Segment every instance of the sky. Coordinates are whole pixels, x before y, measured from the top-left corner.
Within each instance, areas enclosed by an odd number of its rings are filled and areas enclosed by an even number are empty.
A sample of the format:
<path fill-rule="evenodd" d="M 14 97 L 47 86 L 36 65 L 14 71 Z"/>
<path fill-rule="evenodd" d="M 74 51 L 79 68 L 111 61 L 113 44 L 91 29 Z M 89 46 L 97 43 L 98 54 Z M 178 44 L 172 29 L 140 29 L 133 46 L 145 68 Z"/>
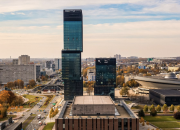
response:
<path fill-rule="evenodd" d="M 109 57 L 119 53 L 123 57 L 133 56 L 144 57 L 173 57 L 180 56 L 180 0 L 0 0 L 0 58 L 7 58 L 9 57 L 16 58 L 21 55 L 28 55 L 32 58 L 61 58 L 61 51 L 63 48 L 63 9 L 82 9 L 83 13 L 83 49 L 82 58 L 91 57 Z"/>

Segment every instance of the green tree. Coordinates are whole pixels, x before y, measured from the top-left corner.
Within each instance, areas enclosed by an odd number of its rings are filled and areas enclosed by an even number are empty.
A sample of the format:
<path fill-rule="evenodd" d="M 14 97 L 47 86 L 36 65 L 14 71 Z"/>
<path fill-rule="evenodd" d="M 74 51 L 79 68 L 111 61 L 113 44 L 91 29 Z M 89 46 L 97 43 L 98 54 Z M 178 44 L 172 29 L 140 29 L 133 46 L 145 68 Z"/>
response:
<path fill-rule="evenodd" d="M 155 106 L 152 104 L 150 107 L 150 111 L 153 109 L 155 109 Z"/>
<path fill-rule="evenodd" d="M 164 104 L 162 109 L 163 109 L 164 112 L 167 112 L 168 110 L 168 106 L 165 104 Z"/>
<path fill-rule="evenodd" d="M 161 107 L 162 106 L 158 105 L 157 104 L 156 111 L 160 112 L 161 111 Z"/>
<path fill-rule="evenodd" d="M 145 111 L 143 112 L 148 112 L 148 106 L 146 104 L 143 109 Z"/>
<path fill-rule="evenodd" d="M 138 113 L 139 118 L 140 117 L 144 117 L 145 115 L 143 110 L 140 110 Z"/>
<path fill-rule="evenodd" d="M 156 116 L 157 114 L 157 110 L 156 112 L 155 108 L 152 108 L 150 114 L 152 116 Z"/>
<path fill-rule="evenodd" d="M 173 103 L 170 107 L 170 111 L 173 111 L 174 113 L 174 107 Z"/>
<path fill-rule="evenodd" d="M 177 111 L 180 112 L 180 106 L 178 104 L 177 109 Z"/>

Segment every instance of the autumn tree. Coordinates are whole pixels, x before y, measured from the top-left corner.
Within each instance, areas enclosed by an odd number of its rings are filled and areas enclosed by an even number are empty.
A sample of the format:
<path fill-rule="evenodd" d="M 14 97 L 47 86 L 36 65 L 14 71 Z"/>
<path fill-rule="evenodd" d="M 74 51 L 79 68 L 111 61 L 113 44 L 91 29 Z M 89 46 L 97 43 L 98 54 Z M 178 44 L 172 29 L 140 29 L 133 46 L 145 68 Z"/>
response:
<path fill-rule="evenodd" d="M 152 104 L 150 107 L 150 111 L 153 109 L 155 109 L 155 106 Z"/>
<path fill-rule="evenodd" d="M 124 85 L 120 91 L 120 95 L 128 95 L 129 93 L 129 87 L 125 86 Z"/>
<path fill-rule="evenodd" d="M 29 84 L 31 87 L 32 89 L 36 84 L 35 80 L 31 79 L 33 80 L 29 80 Z"/>
<path fill-rule="evenodd" d="M 86 87 L 86 91 L 90 96 L 91 92 L 93 92 L 93 89 L 92 85 L 89 85 L 87 89 Z"/>
<path fill-rule="evenodd" d="M 124 77 L 125 76 L 119 75 L 116 77 L 116 86 L 121 85 L 122 86 L 125 80 Z"/>
<path fill-rule="evenodd" d="M 177 106 L 177 111 L 180 112 L 180 105 Z"/>
<path fill-rule="evenodd" d="M 8 81 L 7 86 L 9 89 L 13 89 L 14 87 L 14 82 L 9 82 Z"/>

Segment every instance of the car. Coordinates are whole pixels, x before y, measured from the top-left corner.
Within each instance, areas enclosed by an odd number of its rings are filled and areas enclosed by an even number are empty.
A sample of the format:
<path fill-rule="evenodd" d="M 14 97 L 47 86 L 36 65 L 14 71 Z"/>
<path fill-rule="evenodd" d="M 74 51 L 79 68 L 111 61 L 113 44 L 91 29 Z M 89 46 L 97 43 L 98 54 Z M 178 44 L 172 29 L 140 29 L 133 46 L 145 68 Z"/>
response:
<path fill-rule="evenodd" d="M 29 114 L 32 115 L 32 113 Z"/>
<path fill-rule="evenodd" d="M 18 113 L 16 111 L 13 113 Z"/>
<path fill-rule="evenodd" d="M 118 106 L 121 106 L 121 104 L 118 104 Z"/>
<path fill-rule="evenodd" d="M 11 111 L 9 114 L 13 114 Z"/>
<path fill-rule="evenodd" d="M 44 113 L 47 113 L 45 110 Z"/>

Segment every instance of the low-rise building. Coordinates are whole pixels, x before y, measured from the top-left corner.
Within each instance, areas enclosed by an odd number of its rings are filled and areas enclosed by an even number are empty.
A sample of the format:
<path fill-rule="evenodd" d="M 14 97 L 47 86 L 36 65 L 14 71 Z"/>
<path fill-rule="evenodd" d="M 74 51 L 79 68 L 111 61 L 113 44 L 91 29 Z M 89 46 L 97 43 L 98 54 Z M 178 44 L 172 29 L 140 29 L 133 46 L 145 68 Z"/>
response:
<path fill-rule="evenodd" d="M 173 71 L 174 72 L 178 70 L 179 70 L 180 67 L 168 67 L 168 71 Z"/>
<path fill-rule="evenodd" d="M 55 121 L 55 130 L 62 130 L 66 129 L 71 130 L 71 129 L 78 130 L 139 130 L 139 119 L 137 115 L 130 109 L 124 101 L 121 102 L 121 104 L 114 104 L 113 100 L 108 96 L 76 96 L 74 99 L 72 104 L 71 104 L 66 101 L 63 107 L 59 116 Z"/>
<path fill-rule="evenodd" d="M 152 100 L 157 104 L 164 105 L 162 104 L 167 104 L 169 107 L 171 104 L 175 105 L 179 105 L 180 103 L 180 99 L 179 101 L 180 97 L 180 91 L 178 90 L 161 89 L 160 89 L 153 89 L 149 90 L 149 96 L 150 100 Z"/>

